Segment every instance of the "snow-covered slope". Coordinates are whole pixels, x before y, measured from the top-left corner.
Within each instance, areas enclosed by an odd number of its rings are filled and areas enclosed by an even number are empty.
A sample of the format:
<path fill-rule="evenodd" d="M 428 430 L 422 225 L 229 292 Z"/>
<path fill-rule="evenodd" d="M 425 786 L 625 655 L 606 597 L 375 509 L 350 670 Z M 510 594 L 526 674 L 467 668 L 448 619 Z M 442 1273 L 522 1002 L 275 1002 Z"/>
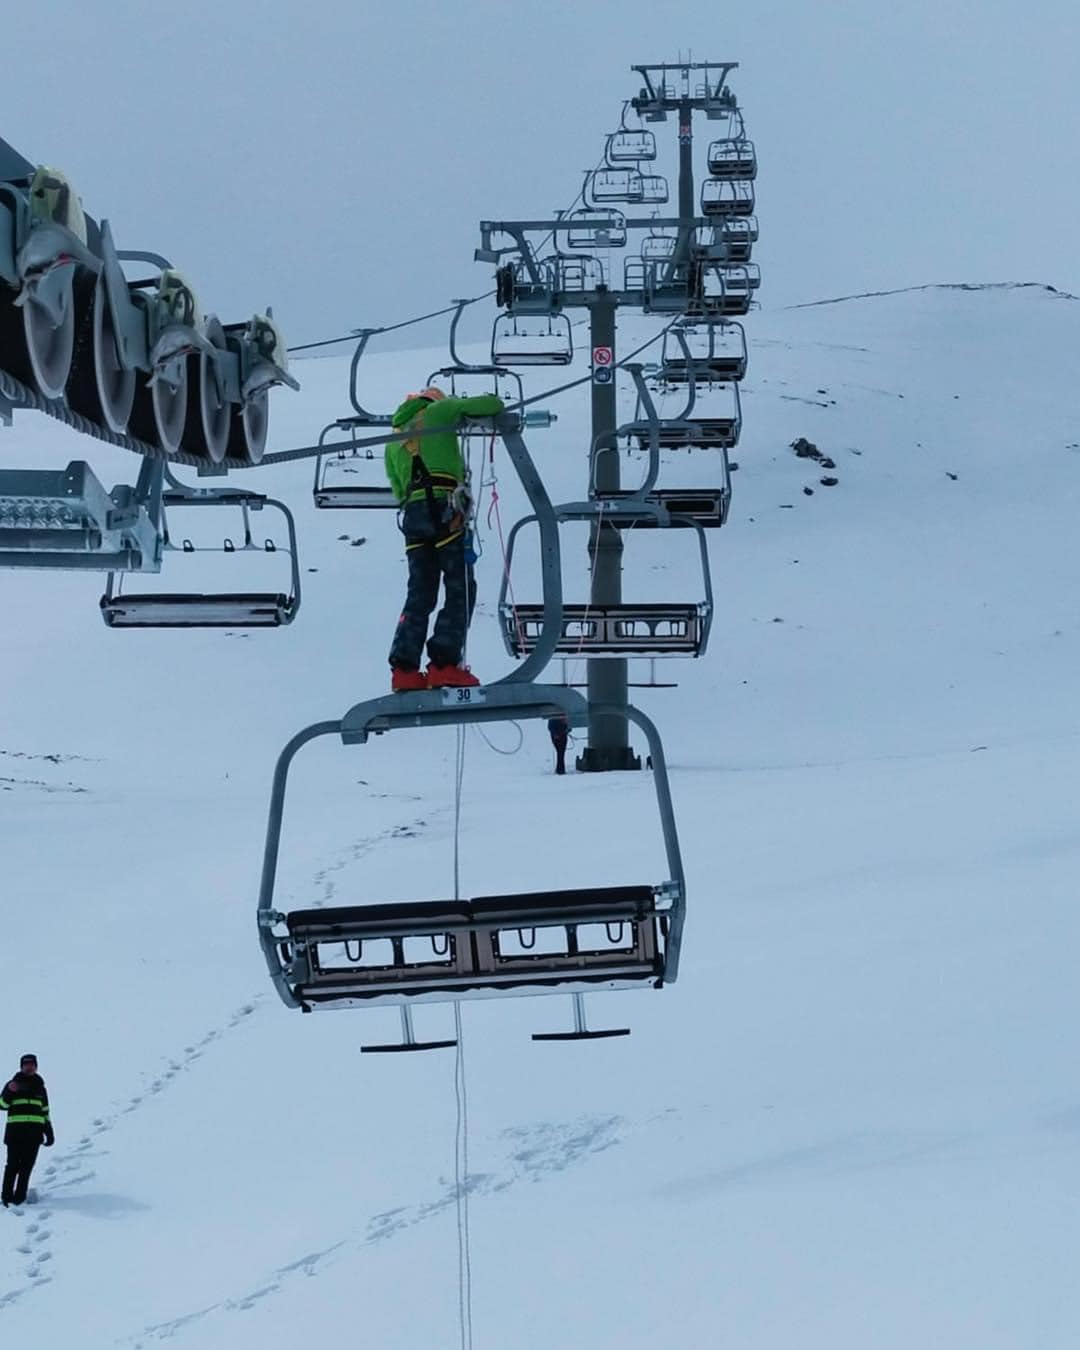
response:
<path fill-rule="evenodd" d="M 565 998 L 464 1004 L 475 1346 L 721 1346 L 756 1348 L 1072 1347 L 1080 1334 L 1073 1287 L 1080 1151 L 1075 979 L 1077 564 L 1080 458 L 1075 387 L 1080 303 L 1042 287 L 934 288 L 754 315 L 732 520 L 711 542 L 718 613 L 707 658 L 677 665 L 678 691 L 637 691 L 665 737 L 688 877 L 689 910 L 681 978 L 670 989 L 590 999 L 594 1025 L 632 1025 L 630 1038 L 577 1045 L 533 1044 L 528 1034 L 569 1024 Z M 360 1044 L 394 1037 L 393 1010 L 300 1017 L 269 991 L 253 920 L 271 769 L 291 733 L 382 690 L 404 569 L 390 516 L 314 512 L 307 464 L 251 476 L 298 508 L 306 598 L 294 627 L 275 633 L 107 632 L 94 577 L 0 576 L 6 624 L 0 762 L 5 938 L 0 1057 L 36 1050 L 53 1098 L 58 1142 L 39 1162 L 40 1206 L 2 1215 L 0 1327 L 46 1346 L 187 1345 L 203 1350 L 353 1343 L 403 1350 L 459 1344 L 453 1053 L 361 1058 Z M 354 750 L 323 742 L 301 755 L 290 790 L 279 894 L 283 906 L 441 895 L 451 878 L 454 736 L 403 732 Z M 543 729 L 497 726 L 468 734 L 462 845 L 464 891 L 662 879 L 665 869 L 646 775 L 553 776 Z M 302 394 L 276 400 L 276 446 L 311 442 L 324 422 L 346 411 L 346 361 L 304 362 Z M 625 594 L 697 598 L 692 551 L 656 532 L 627 539 Z M 528 439 L 556 496 L 580 497 L 585 482 L 585 398 L 558 401 L 559 424 Z M 20 416 L 0 442 L 8 463 L 54 463 L 102 451 L 39 419 Z M 506 670 L 492 612 L 501 563 L 496 532 L 488 532 L 470 660 L 484 677 Z M 386 407 L 443 359 L 440 352 L 372 359 L 368 401 Z M 567 537 L 567 598 L 583 597 L 585 553 Z M 441 1005 L 417 1010 L 420 1034 L 448 1034 L 453 1012 Z M 499 465 L 504 529 L 521 505 L 506 458 Z M 708 456 L 675 459 L 668 481 L 706 480 Z M 797 436 L 815 442 L 834 470 L 791 453 Z"/>

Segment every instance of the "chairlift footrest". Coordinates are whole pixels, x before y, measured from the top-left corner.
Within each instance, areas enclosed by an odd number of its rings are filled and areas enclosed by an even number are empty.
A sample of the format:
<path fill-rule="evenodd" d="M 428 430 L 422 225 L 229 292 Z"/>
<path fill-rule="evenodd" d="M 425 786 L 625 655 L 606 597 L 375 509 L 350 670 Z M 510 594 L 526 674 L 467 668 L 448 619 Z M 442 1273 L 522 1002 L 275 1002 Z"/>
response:
<path fill-rule="evenodd" d="M 193 594 L 179 593 L 125 594 L 101 598 L 103 620 L 108 626 L 118 628 L 277 627 L 291 622 L 295 608 L 289 596 L 279 593 Z"/>

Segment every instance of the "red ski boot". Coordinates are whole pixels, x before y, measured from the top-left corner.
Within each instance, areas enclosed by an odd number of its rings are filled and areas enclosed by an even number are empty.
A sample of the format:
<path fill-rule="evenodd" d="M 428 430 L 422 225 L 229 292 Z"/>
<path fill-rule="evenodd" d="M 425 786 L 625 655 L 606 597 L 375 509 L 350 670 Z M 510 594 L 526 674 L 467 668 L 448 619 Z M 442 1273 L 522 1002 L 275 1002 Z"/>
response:
<path fill-rule="evenodd" d="M 466 667 L 458 665 L 451 665 L 439 666 L 430 663 L 427 670 L 427 687 L 431 688 L 450 687 L 475 687 L 480 685 L 480 680 Z"/>
<path fill-rule="evenodd" d="M 396 667 L 392 669 L 391 687 L 393 692 L 401 692 L 422 691 L 429 687 L 428 677 L 422 671 Z"/>

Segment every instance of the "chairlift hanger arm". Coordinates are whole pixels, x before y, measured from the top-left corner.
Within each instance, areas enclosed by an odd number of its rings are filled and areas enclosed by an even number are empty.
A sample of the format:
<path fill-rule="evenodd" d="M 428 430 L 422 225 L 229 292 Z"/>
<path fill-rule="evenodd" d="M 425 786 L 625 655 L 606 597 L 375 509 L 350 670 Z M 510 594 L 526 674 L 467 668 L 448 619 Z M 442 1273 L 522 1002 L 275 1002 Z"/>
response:
<path fill-rule="evenodd" d="M 353 706 L 341 720 L 315 723 L 295 735 L 281 752 L 274 770 L 257 910 L 258 936 L 272 981 L 284 1003 L 291 1007 L 303 1006 L 290 985 L 274 927 L 286 919 L 274 909 L 274 894 L 289 768 L 299 750 L 310 741 L 328 735 L 340 735 L 344 744 L 364 744 L 370 735 L 408 726 L 449 725 L 498 720 L 546 719 L 562 713 L 573 728 L 587 724 L 590 709 L 582 695 L 563 686 L 529 685 L 503 688 L 488 703 L 472 706 L 442 705 L 437 691 L 388 696 Z M 631 705 L 624 710 L 603 708 L 603 712 L 626 714 L 644 733 L 648 742 L 669 880 L 653 890 L 663 912 L 667 953 L 664 976 L 668 984 L 676 979 L 685 911 L 685 880 L 662 742 L 653 721 Z"/>

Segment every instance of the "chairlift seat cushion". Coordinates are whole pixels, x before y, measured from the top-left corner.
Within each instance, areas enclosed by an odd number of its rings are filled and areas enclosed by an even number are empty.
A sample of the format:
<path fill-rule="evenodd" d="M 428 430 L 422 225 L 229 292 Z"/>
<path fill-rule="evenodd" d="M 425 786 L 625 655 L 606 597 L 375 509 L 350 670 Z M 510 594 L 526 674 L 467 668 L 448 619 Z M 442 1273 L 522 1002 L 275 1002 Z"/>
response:
<path fill-rule="evenodd" d="M 314 493 L 314 505 L 321 509 L 349 508 L 356 509 L 397 509 L 399 503 L 389 485 L 384 486 L 368 485 L 332 485 L 317 488 Z"/>
<path fill-rule="evenodd" d="M 515 927 L 542 924 L 546 916 L 573 914 L 572 922 L 596 922 L 641 919 L 655 912 L 655 892 L 649 885 L 583 888 L 478 897 L 470 900 L 418 901 L 296 910 L 286 915 L 285 922 L 291 934 L 324 941 L 341 940 L 362 928 L 370 932 L 374 928 L 406 930 L 428 929 L 441 933 L 440 924 L 473 927 L 490 927 L 497 923 Z"/>
<path fill-rule="evenodd" d="M 357 926 L 401 926 L 403 919 L 411 930 L 429 923 L 437 933 L 441 923 L 467 924 L 471 917 L 469 901 L 418 901 L 318 908 L 293 911 L 286 915 L 286 925 L 293 935 L 302 934 L 306 937 L 329 941 L 355 930 Z"/>
<path fill-rule="evenodd" d="M 290 621 L 294 606 L 289 597 L 281 593 L 234 593 L 210 594 L 186 593 L 162 593 L 158 594 L 126 594 L 102 599 L 101 606 L 106 623 L 112 627 L 275 627 Z"/>

